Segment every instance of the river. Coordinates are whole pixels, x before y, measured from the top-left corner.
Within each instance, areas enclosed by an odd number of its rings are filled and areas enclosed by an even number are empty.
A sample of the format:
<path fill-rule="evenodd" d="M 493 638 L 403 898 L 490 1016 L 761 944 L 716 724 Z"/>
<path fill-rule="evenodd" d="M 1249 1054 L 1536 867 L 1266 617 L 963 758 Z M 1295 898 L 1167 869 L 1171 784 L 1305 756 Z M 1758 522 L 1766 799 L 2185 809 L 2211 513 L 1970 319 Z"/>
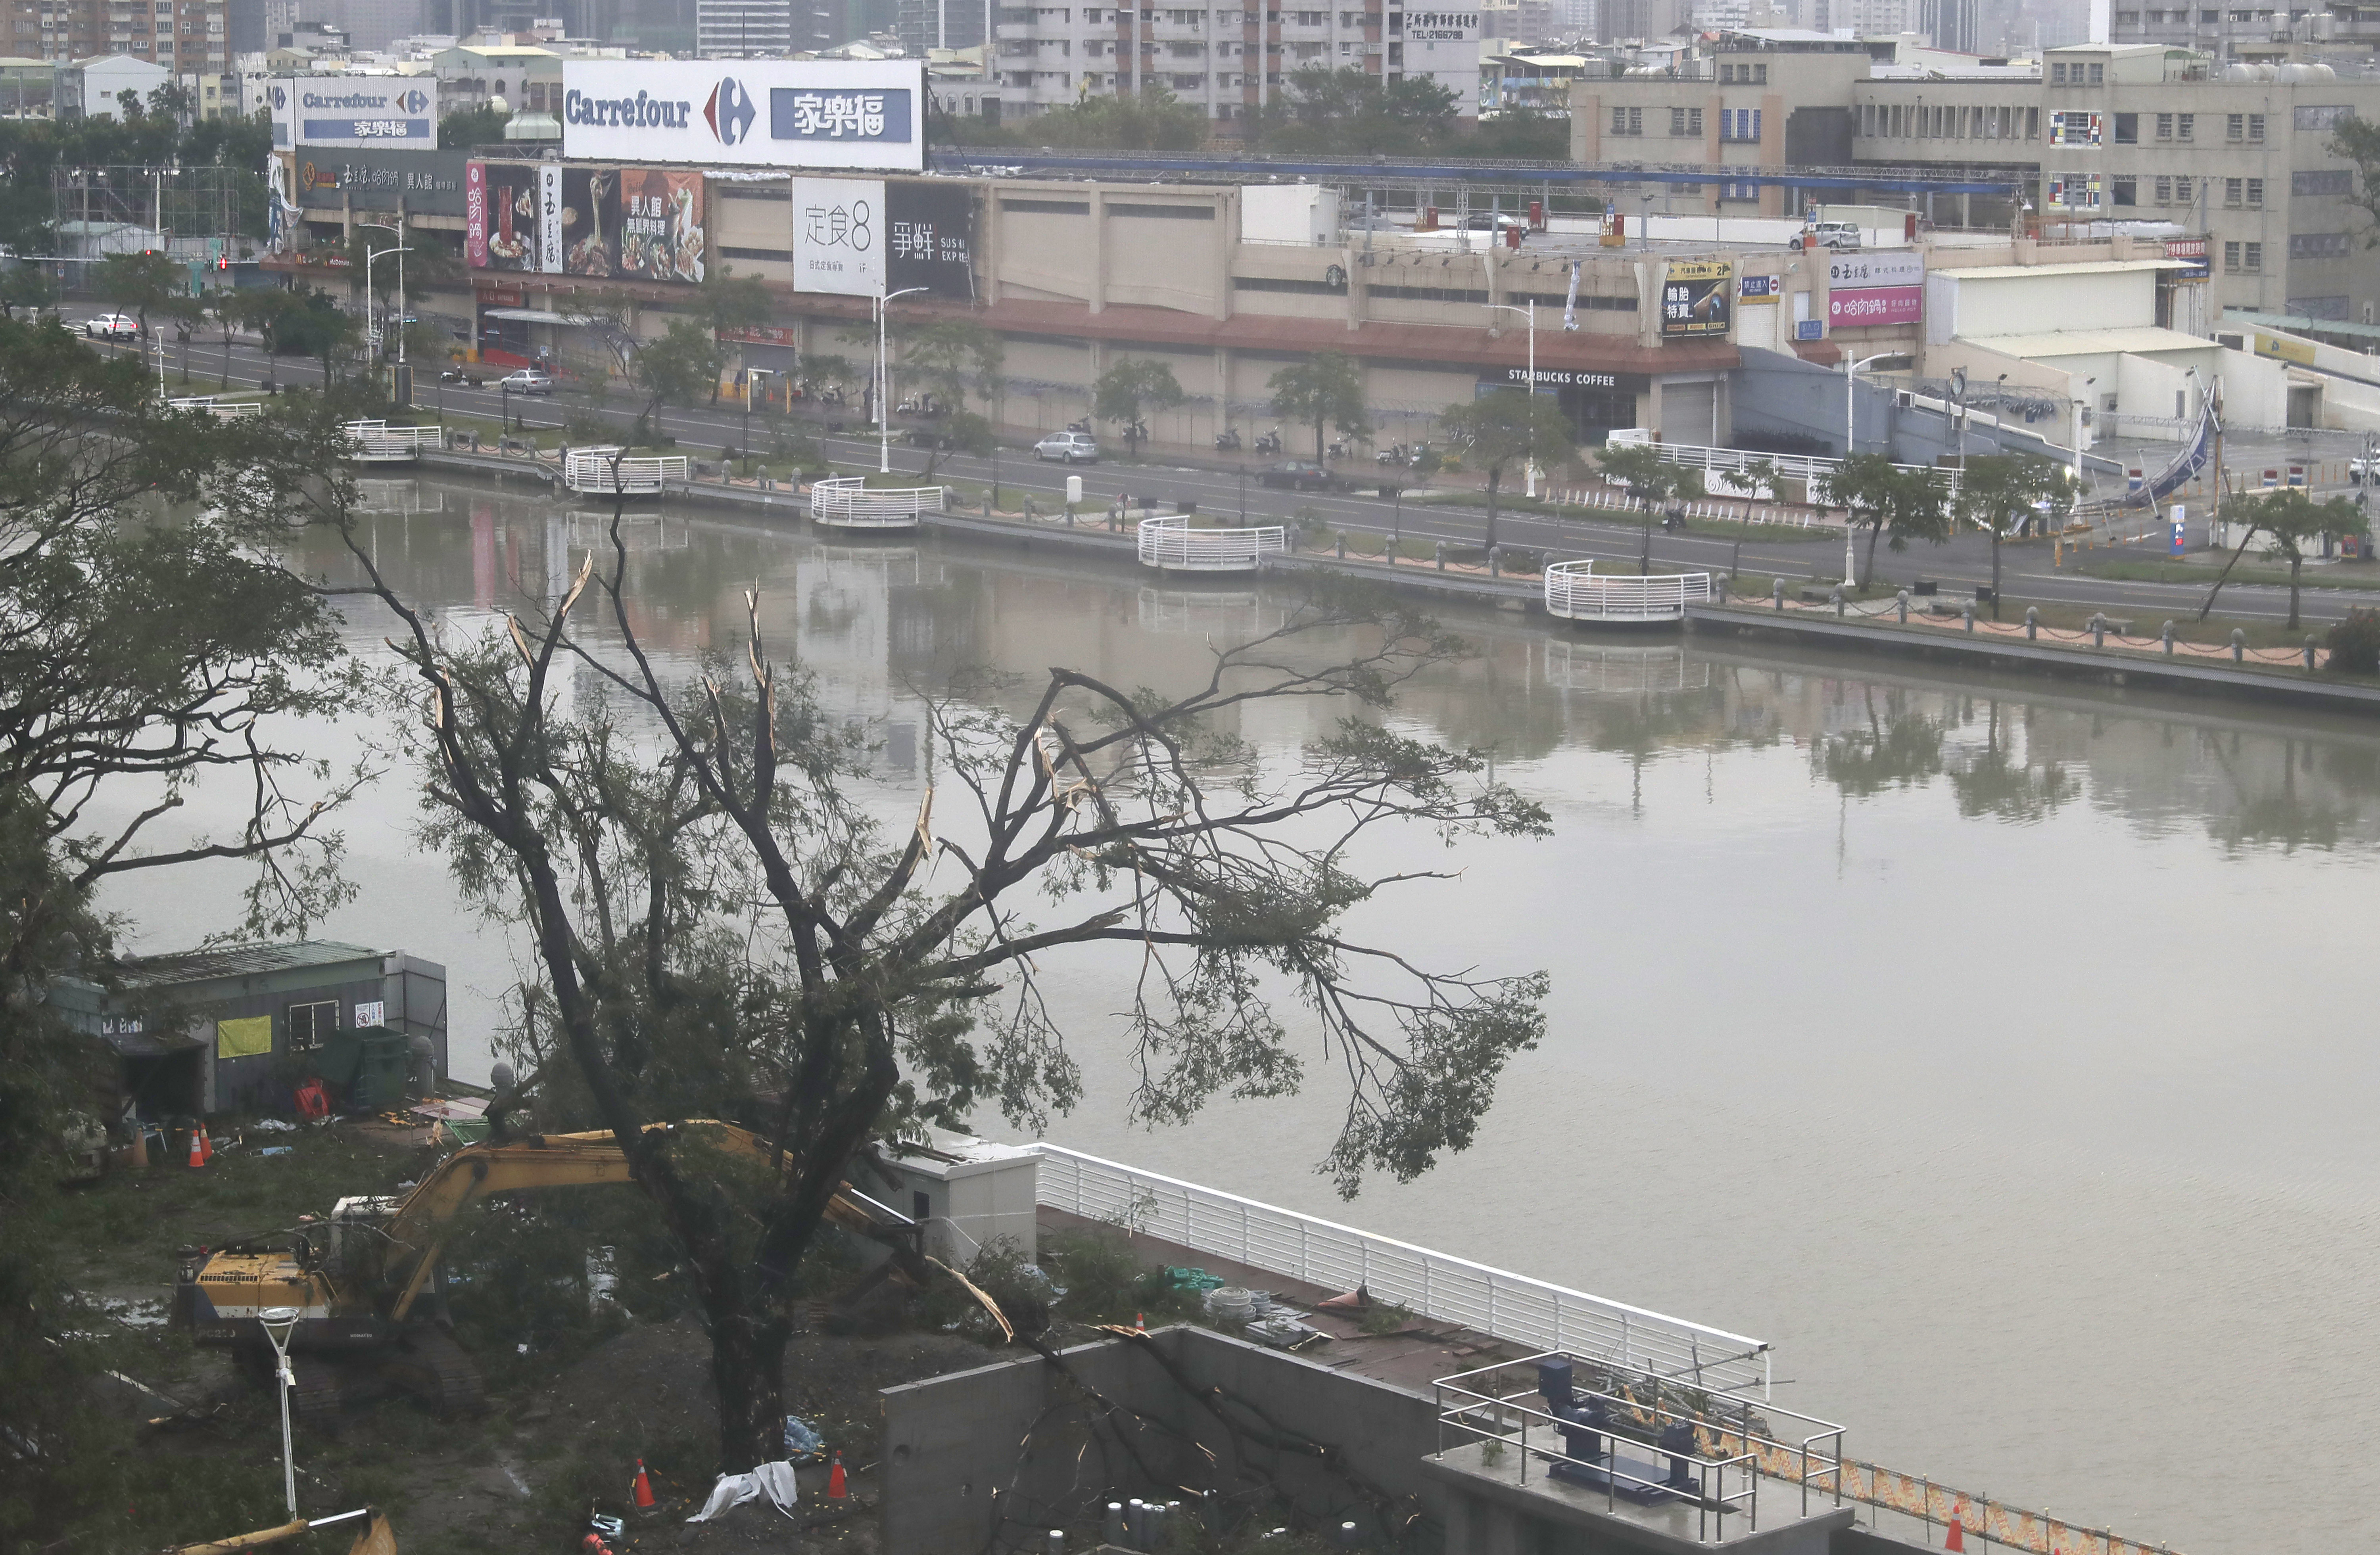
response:
<path fill-rule="evenodd" d="M 2334 1549 L 2380 1536 L 2371 1422 L 2380 1356 L 2359 1338 L 2374 1307 L 2377 1057 L 2356 1032 L 2372 1009 L 2373 856 L 2380 833 L 2380 726 L 1806 656 L 1568 635 L 1516 615 L 1450 610 L 1480 653 L 1410 689 L 1399 715 L 1443 738 L 1493 747 L 1499 774 L 1551 808 L 1551 841 L 1465 844 L 1457 879 L 1410 889 L 1365 925 L 1441 965 L 1552 973 L 1548 1039 L 1512 1065 L 1475 1148 L 1408 1185 L 1376 1180 L 1350 1205 L 1312 1172 L 1337 1120 L 1327 1075 L 1294 1101 L 1217 1105 L 1190 1125 L 1148 1133 L 1124 1124 L 1112 967 L 1053 967 L 1052 979 L 1090 1090 L 1049 1133 L 1060 1142 L 1773 1342 L 1780 1403 L 1846 1423 L 1854 1455 L 2182 1551 Z M 670 510 L 629 526 L 638 631 L 674 658 L 734 642 L 755 580 L 778 649 L 820 672 L 830 709 L 879 728 L 887 813 L 914 807 L 925 772 L 914 683 L 959 660 L 1034 674 L 1059 662 L 1160 686 L 1196 672 L 1206 643 L 1277 622 L 1290 596 L 1265 588 L 1166 588 L 1127 569 L 946 542 L 820 547 L 805 532 Z M 455 621 L 549 594 L 603 522 L 541 498 L 432 480 L 374 481 L 370 543 L 401 589 Z M 457 912 L 442 866 L 413 844 L 414 791 L 401 771 L 369 789 L 345 823 L 359 896 L 321 932 L 446 963 L 456 1070 L 477 1076 L 512 965 L 504 939 Z M 220 871 L 119 896 L 142 950 L 191 943 L 225 921 L 236 880 Z M 1315 728 L 1316 709 L 1260 708 L 1240 733 L 1278 751 Z M 317 752 L 339 759 L 388 733 L 351 722 L 308 732 Z M 386 624 L 358 616 L 353 638 L 374 650 Z"/>

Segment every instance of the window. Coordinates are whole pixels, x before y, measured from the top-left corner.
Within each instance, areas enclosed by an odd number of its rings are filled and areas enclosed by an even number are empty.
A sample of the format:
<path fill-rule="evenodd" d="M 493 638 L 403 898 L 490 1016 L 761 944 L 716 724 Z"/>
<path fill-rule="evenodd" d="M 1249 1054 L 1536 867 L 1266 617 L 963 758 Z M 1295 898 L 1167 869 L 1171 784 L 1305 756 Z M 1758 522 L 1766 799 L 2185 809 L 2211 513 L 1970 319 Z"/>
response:
<path fill-rule="evenodd" d="M 1754 76 L 1754 84 L 1767 84 L 1768 79 L 1768 68 L 1767 64 L 1763 63 L 1753 66 Z"/>
<path fill-rule="evenodd" d="M 1758 198 L 1758 188 L 1756 185 L 1747 182 L 1722 182 L 1719 187 L 1719 199 L 1728 201 L 1756 201 Z"/>
<path fill-rule="evenodd" d="M 2265 202 L 2265 180 L 2258 178 L 2246 179 L 2246 199 L 2248 206 L 2252 208 L 2262 208 Z"/>
<path fill-rule="evenodd" d="M 2166 205 L 2171 203 L 2172 196 L 2172 179 L 2168 176 L 2159 176 L 2155 179 L 2154 188 L 2155 204 Z"/>
<path fill-rule="evenodd" d="M 2233 142 L 2244 140 L 2246 117 L 2245 114 L 2230 114 L 2226 115 L 2227 140 Z"/>
<path fill-rule="evenodd" d="M 2052 85 L 2067 85 L 2068 74 L 2068 66 L 2063 62 L 2054 62 L 2052 66 Z"/>
<path fill-rule="evenodd" d="M 2131 176 L 2118 175 L 2113 179 L 2113 204 L 2117 206 L 2137 206 L 2137 179 Z"/>
<path fill-rule="evenodd" d="M 2240 271 L 2240 243 L 2228 241 L 2223 245 L 2225 268 L 2227 272 L 2235 273 Z"/>
<path fill-rule="evenodd" d="M 2266 115 L 2260 114 L 2248 115 L 2248 139 L 2251 142 L 2261 143 L 2265 140 Z"/>
<path fill-rule="evenodd" d="M 2115 15 L 2115 24 L 2120 27 L 2138 26 L 2140 19 L 2140 13 L 2136 11 L 2117 11 Z"/>
<path fill-rule="evenodd" d="M 2089 66 L 2089 83 L 2093 85 L 2103 85 L 2105 80 L 2105 65 L 2101 63 L 2094 63 Z"/>
<path fill-rule="evenodd" d="M 2351 192 L 2351 174 L 2345 169 L 2335 170 L 2294 172 L 2291 176 L 2291 192 L 2300 196 L 2343 196 Z"/>
<path fill-rule="evenodd" d="M 2244 242 L 2242 246 L 2242 269 L 2252 273 L 2260 271 L 2264 245 L 2260 242 Z"/>
<path fill-rule="evenodd" d="M 2244 179 L 2233 177 L 2225 179 L 2224 188 L 2224 202 L 2227 207 L 2240 207 L 2242 202 Z"/>
<path fill-rule="evenodd" d="M 2176 115 L 2169 113 L 2160 113 L 2155 115 L 2155 139 L 2160 141 L 2171 140 L 2174 137 L 2175 120 Z"/>
<path fill-rule="evenodd" d="M 1720 137 L 1723 141 L 1755 142 L 1760 140 L 1762 110 L 1754 109 L 1722 109 L 1720 115 Z"/>
<path fill-rule="evenodd" d="M 2219 24 L 2222 13 L 2217 9 L 2202 9 L 2199 13 L 2200 23 L 2206 25 Z"/>
<path fill-rule="evenodd" d="M 338 1028 L 339 1005 L 335 1001 L 289 1005 L 285 1014 L 286 1051 L 294 1053 L 317 1051 Z"/>
<path fill-rule="evenodd" d="M 1685 108 L 1673 106 L 1670 111 L 1670 134 L 1674 137 L 1683 137 L 1687 132 L 1686 126 L 1687 120 Z"/>
<path fill-rule="evenodd" d="M 1616 136 L 1640 136 L 1644 133 L 1642 122 L 1643 109 L 1614 107 L 1612 111 L 1611 133 Z"/>
<path fill-rule="evenodd" d="M 2114 115 L 2114 137 L 2116 144 L 2137 144 L 2139 140 L 2139 115 L 2135 113 L 2119 113 Z"/>
<path fill-rule="evenodd" d="M 2182 141 L 2192 141 L 2194 137 L 2194 120 L 2196 115 L 2192 114 L 2180 114 L 2176 115 L 2178 139 Z"/>
<path fill-rule="evenodd" d="M 2289 254 L 2292 259 L 2325 259 L 2350 257 L 2353 251 L 2352 236 L 2345 233 L 2331 234 L 2294 234 L 2289 238 Z"/>

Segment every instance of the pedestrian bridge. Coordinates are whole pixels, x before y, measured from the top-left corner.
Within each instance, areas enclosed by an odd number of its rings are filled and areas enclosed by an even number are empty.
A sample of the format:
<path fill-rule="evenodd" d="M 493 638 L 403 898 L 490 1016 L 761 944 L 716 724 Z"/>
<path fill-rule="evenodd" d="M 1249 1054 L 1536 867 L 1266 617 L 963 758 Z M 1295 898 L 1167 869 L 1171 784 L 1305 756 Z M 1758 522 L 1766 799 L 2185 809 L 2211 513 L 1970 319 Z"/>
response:
<path fill-rule="evenodd" d="M 864 477 L 829 477 L 817 480 L 810 488 L 810 512 L 815 524 L 840 528 L 891 531 L 917 529 L 925 515 L 945 512 L 948 489 L 939 485 L 912 488 L 869 488 Z"/>
<path fill-rule="evenodd" d="M 1194 528 L 1186 516 L 1160 516 L 1140 520 L 1136 528 L 1138 561 L 1160 570 L 1221 573 L 1258 571 L 1267 555 L 1287 555 L 1289 549 L 1286 527 L 1280 526 L 1215 528 Z"/>
<path fill-rule="evenodd" d="M 1682 622 L 1687 605 L 1710 603 L 1713 576 L 1707 573 L 1597 576 L 1593 560 L 1553 563 L 1546 567 L 1543 577 L 1543 601 L 1548 613 L 1560 619 L 1618 624 Z"/>

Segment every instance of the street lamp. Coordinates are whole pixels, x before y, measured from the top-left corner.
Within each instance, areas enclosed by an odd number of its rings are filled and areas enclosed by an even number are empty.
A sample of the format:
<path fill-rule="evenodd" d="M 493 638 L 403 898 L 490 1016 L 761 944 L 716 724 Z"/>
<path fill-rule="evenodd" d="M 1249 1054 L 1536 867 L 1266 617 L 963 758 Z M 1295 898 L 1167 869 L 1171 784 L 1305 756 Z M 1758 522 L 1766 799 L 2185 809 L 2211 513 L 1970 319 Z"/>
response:
<path fill-rule="evenodd" d="M 747 475 L 751 468 L 750 424 L 752 404 L 758 391 L 758 382 L 762 378 L 777 374 L 775 370 L 758 368 L 747 368 L 743 411 L 743 444 Z"/>
<path fill-rule="evenodd" d="M 1529 403 L 1531 418 L 1527 425 L 1530 446 L 1526 468 L 1527 495 L 1533 499 L 1536 496 L 1538 470 L 1534 458 L 1534 400 L 1536 378 L 1535 367 L 1535 315 L 1536 302 L 1533 297 L 1525 307 L 1503 304 L 1484 304 L 1492 310 L 1504 310 L 1523 314 L 1527 322 L 1527 376 L 1526 393 L 1532 397 Z"/>
<path fill-rule="evenodd" d="M 1846 441 L 1844 454 L 1846 462 L 1856 451 L 1856 376 L 1858 371 L 1878 361 L 1908 355 L 1903 351 L 1885 351 L 1853 361 L 1847 357 L 1846 387 Z M 1846 517 L 1846 562 L 1844 578 L 1847 590 L 1856 577 L 1855 562 L 1854 527 L 1850 523 L 1848 512 Z"/>
<path fill-rule="evenodd" d="M 289 1396 L 295 1379 L 287 1357 L 287 1343 L 296 1324 L 302 1315 L 299 1308 L 288 1306 L 266 1308 L 259 1314 L 259 1320 L 274 1350 L 279 1395 L 285 1470 L 285 1494 L 288 1518 L 297 1522 Z"/>
<path fill-rule="evenodd" d="M 374 295 L 371 281 L 372 265 L 376 259 L 393 253 L 399 255 L 397 299 L 397 314 L 399 322 L 398 364 L 405 365 L 403 322 L 406 302 L 402 255 L 411 250 L 403 245 L 404 232 L 401 225 L 372 222 L 357 222 L 354 225 L 390 231 L 397 237 L 397 246 L 375 251 L 367 249 L 367 322 L 369 331 Z M 384 350 L 378 350 L 375 355 L 384 356 Z"/>
<path fill-rule="evenodd" d="M 880 293 L 876 299 L 877 347 L 876 380 L 877 417 L 880 428 L 880 473 L 889 473 L 889 371 L 886 358 L 886 322 L 890 302 L 903 296 L 927 291 L 929 287 L 919 286 L 888 294 Z"/>

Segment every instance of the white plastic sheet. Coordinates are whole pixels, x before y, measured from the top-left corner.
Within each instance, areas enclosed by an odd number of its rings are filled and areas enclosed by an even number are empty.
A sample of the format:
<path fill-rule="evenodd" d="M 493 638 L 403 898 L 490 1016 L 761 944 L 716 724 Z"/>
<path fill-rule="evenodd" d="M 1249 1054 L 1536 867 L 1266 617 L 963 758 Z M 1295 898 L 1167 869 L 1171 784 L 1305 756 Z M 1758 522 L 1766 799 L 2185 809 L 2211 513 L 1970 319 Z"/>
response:
<path fill-rule="evenodd" d="M 759 1464 L 747 1474 L 720 1476 L 703 1507 L 686 1521 L 698 1522 L 708 1521 L 732 1508 L 763 1497 L 790 1518 L 798 1493 L 793 1464 L 782 1461 Z"/>

